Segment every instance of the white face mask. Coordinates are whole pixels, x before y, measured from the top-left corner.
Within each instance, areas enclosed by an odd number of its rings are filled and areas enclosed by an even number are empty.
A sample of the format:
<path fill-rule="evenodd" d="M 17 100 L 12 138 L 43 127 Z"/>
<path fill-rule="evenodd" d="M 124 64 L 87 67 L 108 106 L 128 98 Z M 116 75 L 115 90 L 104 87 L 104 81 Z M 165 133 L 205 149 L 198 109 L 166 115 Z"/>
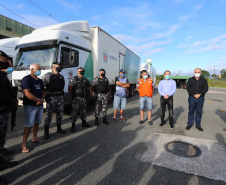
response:
<path fill-rule="evenodd" d="M 195 73 L 195 77 L 198 78 L 200 77 L 200 73 Z"/>

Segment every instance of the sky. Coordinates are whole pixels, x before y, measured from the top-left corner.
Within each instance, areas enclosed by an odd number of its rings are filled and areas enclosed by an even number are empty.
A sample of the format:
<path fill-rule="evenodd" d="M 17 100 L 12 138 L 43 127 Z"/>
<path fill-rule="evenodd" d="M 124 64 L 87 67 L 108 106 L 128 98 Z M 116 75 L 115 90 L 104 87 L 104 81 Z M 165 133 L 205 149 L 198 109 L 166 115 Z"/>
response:
<path fill-rule="evenodd" d="M 170 70 L 173 75 L 192 75 L 195 67 L 199 67 L 210 72 L 210 74 L 216 73 L 218 75 L 221 69 L 226 68 L 226 0 L 138 0 L 81 0 L 0 0 L 0 14 L 37 29 L 46 26 L 59 23 L 84 20 L 89 21 L 90 27 L 98 26 L 114 37 L 142 58 L 140 62 L 145 63 L 147 58 L 151 58 L 154 67 L 158 74 L 162 74 L 166 70 Z"/>

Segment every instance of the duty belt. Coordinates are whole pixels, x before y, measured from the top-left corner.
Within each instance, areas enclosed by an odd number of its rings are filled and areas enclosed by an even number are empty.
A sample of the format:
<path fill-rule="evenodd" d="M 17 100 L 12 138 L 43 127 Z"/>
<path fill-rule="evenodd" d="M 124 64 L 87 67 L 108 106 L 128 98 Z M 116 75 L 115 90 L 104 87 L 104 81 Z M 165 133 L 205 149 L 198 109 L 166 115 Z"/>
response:
<path fill-rule="evenodd" d="M 64 94 L 63 90 L 62 92 L 48 92 L 48 91 L 45 93 L 51 97 L 52 96 L 59 96 L 64 95 Z"/>

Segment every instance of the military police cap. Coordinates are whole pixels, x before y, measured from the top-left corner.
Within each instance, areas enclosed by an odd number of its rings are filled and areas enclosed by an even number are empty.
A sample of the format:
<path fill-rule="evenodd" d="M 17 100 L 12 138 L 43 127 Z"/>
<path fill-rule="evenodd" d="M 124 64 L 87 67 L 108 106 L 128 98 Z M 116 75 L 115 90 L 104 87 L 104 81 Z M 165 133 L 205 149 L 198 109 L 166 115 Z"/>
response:
<path fill-rule="evenodd" d="M 58 62 L 54 62 L 51 64 L 62 65 L 62 64 Z"/>
<path fill-rule="evenodd" d="M 0 56 L 6 57 L 8 60 L 9 57 L 6 53 L 0 50 Z"/>

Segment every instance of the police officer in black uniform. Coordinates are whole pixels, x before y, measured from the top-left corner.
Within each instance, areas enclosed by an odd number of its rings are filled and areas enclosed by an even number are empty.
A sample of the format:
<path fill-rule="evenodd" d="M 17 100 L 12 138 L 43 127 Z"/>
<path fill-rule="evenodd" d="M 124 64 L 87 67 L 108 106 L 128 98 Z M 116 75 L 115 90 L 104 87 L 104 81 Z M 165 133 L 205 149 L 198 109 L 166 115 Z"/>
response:
<path fill-rule="evenodd" d="M 4 159 L 3 155 L 8 155 L 13 153 L 13 151 L 8 150 L 4 148 L 5 140 L 6 139 L 7 127 L 10 114 L 13 104 L 13 97 L 12 86 L 8 78 L 7 79 L 7 74 L 12 73 L 13 71 L 12 64 L 9 59 L 8 55 L 2 51 L 0 51 L 0 101 L 0 171 L 8 168 L 16 166 L 19 162 L 15 161 L 10 162 Z M 0 184 L 1 182 L 3 184 L 7 182 L 5 180 L 0 178 Z"/>
<path fill-rule="evenodd" d="M 107 107 L 107 94 L 110 88 L 108 79 L 105 77 L 106 73 L 104 69 L 100 69 L 99 72 L 99 76 L 98 76 L 92 80 L 91 85 L 91 90 L 95 92 L 95 101 L 96 99 L 95 106 L 95 125 L 99 126 L 98 118 L 100 117 L 100 109 L 102 106 L 103 121 L 101 122 L 107 125 L 109 124 L 106 117 Z"/>
<path fill-rule="evenodd" d="M 45 129 L 44 136 L 45 139 L 49 139 L 49 128 L 52 118 L 54 110 L 56 110 L 56 116 L 57 132 L 62 134 L 66 134 L 66 131 L 62 130 L 61 126 L 64 109 L 64 98 L 63 100 L 64 95 L 64 91 L 65 81 L 63 75 L 60 74 L 61 70 L 61 64 L 57 62 L 53 62 L 52 65 L 52 72 L 46 73 L 43 77 L 43 81 L 44 85 L 46 88 L 46 98 L 45 96 L 46 104 L 46 112 L 44 126 Z"/>
<path fill-rule="evenodd" d="M 80 116 L 82 121 L 82 127 L 87 127 L 87 128 L 91 127 L 86 121 L 86 106 L 87 98 L 86 98 L 89 87 L 89 81 L 83 76 L 85 71 L 82 67 L 79 67 L 77 70 L 77 76 L 74 77 L 69 83 L 68 90 L 70 93 L 72 98 L 71 119 L 72 123 L 71 132 L 75 132 L 76 130 L 75 123 L 78 112 L 80 112 Z"/>

